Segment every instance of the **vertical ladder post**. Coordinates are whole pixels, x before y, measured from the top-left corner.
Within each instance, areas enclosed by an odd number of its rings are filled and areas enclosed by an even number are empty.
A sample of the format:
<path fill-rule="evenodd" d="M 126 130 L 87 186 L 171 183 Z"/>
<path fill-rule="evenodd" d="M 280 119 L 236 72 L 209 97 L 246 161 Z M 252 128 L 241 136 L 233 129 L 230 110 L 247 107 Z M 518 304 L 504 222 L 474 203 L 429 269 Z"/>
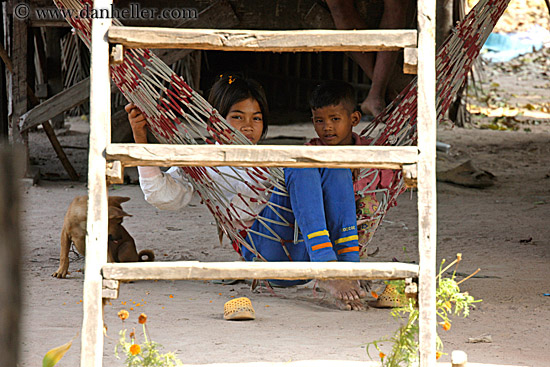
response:
<path fill-rule="evenodd" d="M 110 86 L 109 63 L 109 46 L 107 38 L 107 31 L 111 24 L 111 17 L 104 16 L 112 4 L 112 0 L 95 0 L 94 7 L 99 15 L 92 20 L 91 43 L 90 132 L 88 174 L 88 203 L 87 226 L 83 311 L 83 317 L 81 355 L 81 367 L 101 367 L 103 354 L 103 320 L 102 281 L 101 268 L 107 262 L 108 220 L 105 152 L 110 134 Z"/>
<path fill-rule="evenodd" d="M 436 147 L 436 109 L 435 82 L 436 78 L 435 65 L 435 26 L 436 0 L 418 0 L 418 54 L 422 56 L 418 58 L 418 147 L 419 151 L 418 174 L 419 266 L 419 335 L 420 367 L 434 367 L 436 363 L 436 262 L 436 174 L 435 169 Z"/>

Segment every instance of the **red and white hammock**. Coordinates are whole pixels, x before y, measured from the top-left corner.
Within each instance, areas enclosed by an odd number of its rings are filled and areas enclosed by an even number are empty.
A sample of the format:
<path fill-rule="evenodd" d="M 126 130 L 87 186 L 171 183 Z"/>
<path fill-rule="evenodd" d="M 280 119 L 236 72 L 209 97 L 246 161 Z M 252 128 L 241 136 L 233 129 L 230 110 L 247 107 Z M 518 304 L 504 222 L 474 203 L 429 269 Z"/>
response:
<path fill-rule="evenodd" d="M 209 144 L 252 144 L 245 136 L 231 127 L 205 99 L 189 87 L 183 78 L 175 73 L 151 51 L 146 49 L 125 49 L 123 63 L 110 68 L 112 79 L 125 97 L 142 111 L 154 136 L 162 143 L 187 144 L 198 144 L 199 139 Z M 228 179 L 224 182 L 217 182 L 211 179 L 209 172 L 205 167 L 183 167 L 190 181 L 227 236 L 235 242 L 255 252 L 245 239 L 250 230 L 241 218 L 244 212 L 251 214 L 269 229 L 270 223 L 249 208 L 252 203 L 270 205 L 275 212 L 286 209 L 274 206 L 266 199 L 275 187 L 285 192 L 283 171 L 278 168 L 242 168 L 232 167 L 229 174 L 212 167 L 212 171 Z M 507 6 L 510 0 L 481 0 L 456 27 L 437 53 L 436 66 L 437 70 L 437 119 L 441 120 L 467 76 L 484 43 Z M 361 134 L 372 140 L 372 145 L 414 145 L 416 140 L 417 86 L 415 78 L 396 98 Z M 363 245 L 363 251 L 388 209 L 395 204 L 396 198 L 404 189 L 404 182 L 400 171 L 394 174 L 392 182 L 384 188 L 368 186 L 356 194 L 362 197 L 376 197 L 377 206 L 359 213 L 357 222 L 366 224 L 358 230 L 367 231 Z M 85 44 L 90 48 L 91 18 L 66 18 Z M 86 6 L 93 8 L 92 0 L 53 0 L 59 9 L 71 9 L 74 15 Z M 373 178 L 380 173 L 378 169 L 362 169 L 359 178 L 371 177 L 370 182 L 378 182 Z M 232 192 L 240 198 L 240 206 L 235 206 L 222 194 L 222 190 Z M 232 182 L 244 182 L 252 194 L 244 194 L 233 187 Z M 272 239 L 285 243 L 275 232 L 269 231 Z M 123 26 L 118 20 L 113 19 L 113 25 Z M 291 225 L 280 216 L 282 225 Z"/>

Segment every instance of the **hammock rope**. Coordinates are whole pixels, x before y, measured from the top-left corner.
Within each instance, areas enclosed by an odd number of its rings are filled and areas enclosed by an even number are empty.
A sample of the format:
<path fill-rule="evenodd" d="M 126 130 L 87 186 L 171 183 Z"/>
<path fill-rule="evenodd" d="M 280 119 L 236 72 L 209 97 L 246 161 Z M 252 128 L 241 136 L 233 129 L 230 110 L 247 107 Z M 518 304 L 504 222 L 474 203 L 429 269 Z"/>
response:
<path fill-rule="evenodd" d="M 125 97 L 139 108 L 147 119 L 150 130 L 159 142 L 177 144 L 199 144 L 199 140 L 212 144 L 252 144 L 243 134 L 236 130 L 199 94 L 189 87 L 183 78 L 174 72 L 149 49 L 124 49 L 123 64 L 111 66 L 112 79 Z M 215 167 L 182 167 L 194 188 L 228 237 L 233 241 L 255 253 L 262 260 L 248 234 L 254 233 L 279 242 L 287 254 L 286 241 L 281 238 L 270 228 L 271 224 L 294 226 L 286 221 L 279 211 L 289 210 L 269 202 L 270 195 L 287 195 L 282 168 L 253 168 L 231 167 L 223 171 Z M 436 65 L 437 79 L 437 119 L 441 120 L 467 76 L 484 43 L 507 6 L 510 0 L 481 0 L 456 27 L 437 53 Z M 416 143 L 417 86 L 415 78 L 360 135 L 370 138 L 370 145 L 412 145 Z M 358 230 L 363 233 L 361 254 L 365 254 L 367 245 L 388 209 L 395 205 L 397 196 L 404 191 L 405 185 L 400 171 L 395 171 L 390 184 L 382 188 L 377 186 L 380 169 L 361 169 L 359 179 L 369 178 L 370 184 L 356 193 L 363 205 L 358 210 Z M 87 47 L 91 46 L 91 18 L 66 17 L 68 21 Z M 68 10 L 75 14 L 86 7 L 93 8 L 92 0 L 54 0 L 57 7 L 69 14 Z M 264 218 L 257 214 L 253 208 L 259 205 L 267 205 L 276 213 L 280 221 Z M 272 236 L 252 231 L 243 217 L 260 221 Z M 236 202 L 230 202 L 224 193 L 233 193 Z M 113 19 L 113 26 L 123 26 L 117 19 Z"/>

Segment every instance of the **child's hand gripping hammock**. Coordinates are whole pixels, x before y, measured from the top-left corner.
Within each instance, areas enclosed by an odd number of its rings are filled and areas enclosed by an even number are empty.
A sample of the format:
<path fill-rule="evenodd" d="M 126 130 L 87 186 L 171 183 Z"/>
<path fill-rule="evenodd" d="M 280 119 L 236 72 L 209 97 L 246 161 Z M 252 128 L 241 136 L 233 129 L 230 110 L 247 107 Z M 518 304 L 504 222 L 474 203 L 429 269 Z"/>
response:
<path fill-rule="evenodd" d="M 149 49 L 125 49 L 123 64 L 111 67 L 111 74 L 114 82 L 128 100 L 138 106 L 145 116 L 151 131 L 161 143 L 197 144 L 195 136 L 210 144 L 252 144 L 245 136 L 231 127 L 207 101 L 189 87 L 182 77 L 176 74 Z M 276 186 L 286 196 L 283 171 L 277 168 L 232 168 L 221 171 L 214 167 L 207 169 L 203 167 L 183 167 L 190 181 L 227 236 L 240 246 L 244 246 L 262 258 L 245 239 L 250 231 L 249 224 L 251 220 L 259 220 L 272 235 L 272 239 L 280 242 L 285 247 L 284 241 L 273 231 L 269 230 L 270 222 L 258 215 L 254 209 L 259 205 L 270 205 L 275 212 L 286 208 L 273 207 L 268 200 Z M 463 84 L 483 44 L 511 0 L 481 0 L 456 28 L 437 53 L 437 119 L 442 119 L 457 91 Z M 373 145 L 412 145 L 416 143 L 417 86 L 415 78 L 398 96 L 361 134 L 370 138 Z M 376 169 L 363 169 L 358 177 L 369 183 L 356 194 L 364 199 L 358 210 L 359 233 L 363 240 L 363 252 L 387 210 L 395 204 L 397 196 L 404 190 L 404 183 L 400 172 L 396 172 L 382 184 L 379 178 L 381 171 Z M 66 18 L 86 45 L 90 48 L 91 18 Z M 86 6 L 93 8 L 92 0 L 53 0 L 60 9 L 71 9 L 75 15 Z M 223 195 L 223 191 L 232 193 L 236 196 L 231 202 Z M 280 216 L 282 225 L 293 225 Z M 113 25 L 122 26 L 117 19 L 113 19 Z"/>

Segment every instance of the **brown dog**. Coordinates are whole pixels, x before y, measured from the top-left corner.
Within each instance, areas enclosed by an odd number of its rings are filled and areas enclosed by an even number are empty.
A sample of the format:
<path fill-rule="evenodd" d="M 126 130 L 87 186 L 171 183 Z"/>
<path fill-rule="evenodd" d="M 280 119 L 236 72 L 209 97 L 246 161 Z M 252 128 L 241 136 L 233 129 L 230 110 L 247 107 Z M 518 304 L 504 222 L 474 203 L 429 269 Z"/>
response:
<path fill-rule="evenodd" d="M 132 216 L 122 210 L 121 204 L 131 199 L 129 197 L 110 196 L 108 200 L 109 219 L 108 224 L 108 251 L 107 258 L 109 262 L 123 262 L 154 261 L 154 253 L 150 250 L 143 250 L 138 255 L 134 240 L 122 225 L 123 217 Z M 79 196 L 72 201 L 65 215 L 61 238 L 60 264 L 58 270 L 51 275 L 58 278 L 64 278 L 68 275 L 69 261 L 69 254 L 71 243 L 74 245 L 78 253 L 85 256 L 85 243 L 87 215 L 87 196 Z"/>

